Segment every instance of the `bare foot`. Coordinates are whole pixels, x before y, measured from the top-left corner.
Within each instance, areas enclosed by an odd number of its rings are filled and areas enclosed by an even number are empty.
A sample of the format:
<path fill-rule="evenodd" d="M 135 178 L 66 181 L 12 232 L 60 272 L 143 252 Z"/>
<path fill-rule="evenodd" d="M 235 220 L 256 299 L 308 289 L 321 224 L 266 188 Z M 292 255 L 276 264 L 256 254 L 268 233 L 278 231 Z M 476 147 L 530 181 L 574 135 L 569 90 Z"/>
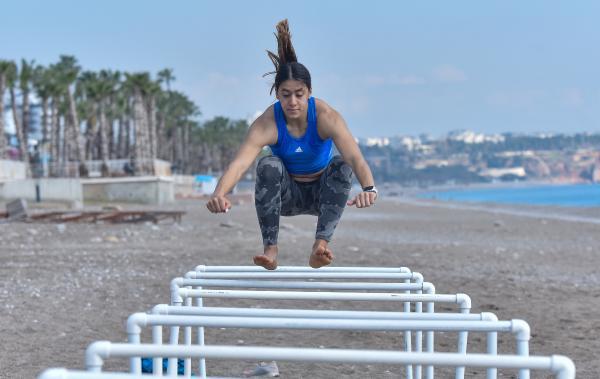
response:
<path fill-rule="evenodd" d="M 276 259 L 278 252 L 278 247 L 275 245 L 269 245 L 264 248 L 264 254 L 260 255 L 254 256 L 253 260 L 255 265 L 261 266 L 268 270 L 275 270 L 277 267 L 277 259 Z"/>
<path fill-rule="evenodd" d="M 314 244 L 312 252 L 309 259 L 309 265 L 313 268 L 319 268 L 328 265 L 333 261 L 334 257 L 332 251 L 328 247 L 327 241 L 317 239 Z"/>

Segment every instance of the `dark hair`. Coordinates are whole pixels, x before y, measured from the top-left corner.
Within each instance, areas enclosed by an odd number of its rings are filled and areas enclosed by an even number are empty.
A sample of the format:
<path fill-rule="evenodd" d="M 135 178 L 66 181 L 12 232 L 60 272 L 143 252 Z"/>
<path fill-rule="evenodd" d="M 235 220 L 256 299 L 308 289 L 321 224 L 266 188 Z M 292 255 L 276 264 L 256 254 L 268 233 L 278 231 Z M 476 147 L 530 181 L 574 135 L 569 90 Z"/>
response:
<path fill-rule="evenodd" d="M 275 67 L 275 71 L 264 74 L 266 75 L 275 74 L 275 80 L 271 88 L 270 94 L 275 89 L 276 93 L 281 83 L 287 80 L 297 80 L 303 82 L 311 91 L 311 77 L 307 68 L 302 64 L 297 61 L 297 57 L 291 41 L 291 35 L 289 31 L 288 21 L 285 18 L 276 25 L 277 34 L 275 34 L 278 45 L 278 55 L 268 50 L 267 51 L 268 55 Z"/>

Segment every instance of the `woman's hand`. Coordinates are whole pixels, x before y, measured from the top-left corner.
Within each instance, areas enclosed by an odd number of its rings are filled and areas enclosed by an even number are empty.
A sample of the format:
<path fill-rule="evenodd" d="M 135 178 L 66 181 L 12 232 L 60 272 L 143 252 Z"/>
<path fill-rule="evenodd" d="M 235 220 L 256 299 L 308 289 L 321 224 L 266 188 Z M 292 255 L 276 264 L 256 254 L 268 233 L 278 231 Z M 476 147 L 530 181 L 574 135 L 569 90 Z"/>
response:
<path fill-rule="evenodd" d="M 223 195 L 217 195 L 213 194 L 206 204 L 206 206 L 210 212 L 215 213 L 223 213 L 228 211 L 231 207 L 231 202 Z"/>
<path fill-rule="evenodd" d="M 363 208 L 373 206 L 377 197 L 377 193 L 369 191 L 363 191 L 356 195 L 353 199 L 348 201 L 346 205 L 351 206 L 356 205 L 357 208 Z"/>

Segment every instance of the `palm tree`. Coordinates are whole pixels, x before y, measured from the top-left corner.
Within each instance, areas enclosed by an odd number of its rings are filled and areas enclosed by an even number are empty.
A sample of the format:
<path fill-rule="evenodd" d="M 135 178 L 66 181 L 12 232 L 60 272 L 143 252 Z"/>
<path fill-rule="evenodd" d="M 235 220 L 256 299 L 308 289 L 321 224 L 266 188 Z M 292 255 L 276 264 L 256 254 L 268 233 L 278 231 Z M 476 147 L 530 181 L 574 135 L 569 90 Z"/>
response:
<path fill-rule="evenodd" d="M 100 139 L 99 158 L 103 161 L 102 168 L 102 172 L 103 176 L 107 176 L 109 172 L 108 166 L 109 152 L 109 134 L 112 137 L 112 123 L 109 124 L 107 120 L 107 104 L 110 98 L 114 93 L 121 74 L 106 70 L 102 70 L 98 76 L 97 95 L 99 118 L 99 135 Z M 111 130 L 110 134 L 109 129 Z"/>
<path fill-rule="evenodd" d="M 32 81 L 34 89 L 37 95 L 41 99 L 42 105 L 42 115 L 41 119 L 42 127 L 42 143 L 48 142 L 49 138 L 49 125 L 48 121 L 49 111 L 49 103 L 52 91 L 52 78 L 49 70 L 39 64 L 33 71 Z"/>
<path fill-rule="evenodd" d="M 150 157 L 152 161 L 157 158 L 158 152 L 157 153 L 158 142 L 157 119 L 156 115 L 157 111 L 157 98 L 160 94 L 161 90 L 159 83 L 150 81 L 152 82 L 147 83 L 146 90 L 148 119 L 149 143 L 149 148 L 148 152 Z"/>
<path fill-rule="evenodd" d="M 23 131 L 17 108 L 15 89 L 18 73 L 17 64 L 13 63 L 9 65 L 7 72 L 7 80 L 9 89 L 12 115 L 19 146 L 20 157 L 24 164 L 27 177 L 31 176 L 27 145 Z"/>
<path fill-rule="evenodd" d="M 19 77 L 19 85 L 21 90 L 22 100 L 22 122 L 21 126 L 23 129 L 23 137 L 27 146 L 29 132 L 30 128 L 30 119 L 29 121 L 30 112 L 29 97 L 31 89 L 30 85 L 32 81 L 34 73 L 34 61 L 29 62 L 22 58 L 21 63 L 21 67 Z"/>
<path fill-rule="evenodd" d="M 71 86 L 75 83 L 80 69 L 75 58 L 71 56 L 62 55 L 56 66 L 59 78 L 58 82 L 64 95 L 66 96 L 68 107 L 68 121 L 66 125 L 68 132 L 65 132 L 65 139 L 68 146 L 69 153 L 75 155 L 69 158 L 74 158 L 79 164 L 79 176 L 88 176 L 88 170 L 85 163 L 85 149 L 80 130 L 80 125 L 77 111 L 76 104 Z"/>
<path fill-rule="evenodd" d="M 13 68 L 14 64 L 13 62 L 4 60 L 0 60 L 0 159 L 6 159 L 6 151 L 7 143 L 5 135 L 4 114 L 4 96 L 5 92 L 8 82 L 8 77 L 10 72 Z"/>
<path fill-rule="evenodd" d="M 66 113 L 66 107 L 61 83 L 59 82 L 60 76 L 60 68 L 55 63 L 47 69 L 50 84 L 48 88 L 50 93 L 50 112 L 51 116 L 50 121 L 49 151 L 51 164 L 49 173 L 53 176 L 59 176 L 63 174 L 62 167 L 64 160 L 63 158 L 65 149 L 64 146 L 64 129 L 61 124 L 62 115 Z"/>
<path fill-rule="evenodd" d="M 107 82 L 107 84 L 110 89 L 107 93 L 107 107 L 106 111 L 107 123 L 107 140 L 108 158 L 113 160 L 116 156 L 115 151 L 115 142 L 114 121 L 119 115 L 117 109 L 117 98 L 121 82 L 121 73 L 118 71 L 111 71 L 107 70 L 105 75 L 101 71 L 100 77 Z"/>
<path fill-rule="evenodd" d="M 168 137 L 168 141 L 165 145 L 171 151 L 167 154 L 169 160 L 173 162 L 180 170 L 185 171 L 185 167 L 188 161 L 189 150 L 188 148 L 190 141 L 189 135 L 190 119 L 200 114 L 198 107 L 183 94 L 176 91 L 170 91 L 168 95 L 161 98 L 159 104 L 159 113 L 164 125 L 161 133 Z"/>
<path fill-rule="evenodd" d="M 167 68 L 164 69 L 158 72 L 157 77 L 158 75 L 158 81 L 159 83 L 163 83 L 163 81 L 166 85 L 166 89 L 169 93 L 171 91 L 170 84 L 172 82 L 176 80 L 175 76 L 173 74 L 173 69 Z"/>
<path fill-rule="evenodd" d="M 55 85 L 51 70 L 39 65 L 34 70 L 32 83 L 37 95 L 41 100 L 42 104 L 42 114 L 41 118 L 42 128 L 42 139 L 38 146 L 40 146 L 40 154 L 44 155 L 45 157 L 52 156 L 53 152 L 52 137 L 52 131 L 51 126 L 55 127 L 53 122 L 49 123 L 50 107 L 50 100 L 55 91 Z M 54 119 L 54 114 L 51 115 Z"/>
<path fill-rule="evenodd" d="M 164 110 L 170 99 L 171 92 L 170 83 L 176 80 L 175 76 L 173 74 L 173 69 L 166 68 L 158 72 L 157 76 L 159 85 L 165 83 L 166 86 L 165 91 L 161 92 L 157 99 L 156 125 L 157 143 L 157 149 L 156 154 L 158 158 L 163 159 L 166 157 L 168 151 L 168 146 L 165 140 L 166 135 L 165 114 Z"/>
<path fill-rule="evenodd" d="M 114 107 L 113 109 L 118 122 L 119 132 L 117 138 L 116 156 L 119 158 L 124 158 L 129 156 L 128 146 L 129 136 L 129 98 L 122 84 L 115 95 Z"/>
<path fill-rule="evenodd" d="M 150 77 L 148 73 L 142 73 L 130 74 L 126 73 L 126 86 L 133 98 L 132 111 L 133 109 L 133 125 L 134 129 L 133 150 L 132 158 L 134 170 L 136 175 L 145 175 L 151 172 L 152 168 L 149 165 L 150 154 L 149 151 L 149 139 L 148 135 L 149 129 L 148 114 L 144 102 L 144 96 L 151 82 Z"/>

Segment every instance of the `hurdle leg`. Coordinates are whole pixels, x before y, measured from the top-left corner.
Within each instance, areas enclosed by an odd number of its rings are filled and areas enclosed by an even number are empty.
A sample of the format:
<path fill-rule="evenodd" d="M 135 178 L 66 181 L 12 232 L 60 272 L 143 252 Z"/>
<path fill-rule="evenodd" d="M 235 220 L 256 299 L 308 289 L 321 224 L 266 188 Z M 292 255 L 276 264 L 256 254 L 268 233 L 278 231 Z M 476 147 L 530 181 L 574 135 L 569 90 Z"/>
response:
<path fill-rule="evenodd" d="M 162 333 L 162 326 L 158 325 L 152 327 L 152 344 L 162 345 L 163 338 Z M 162 377 L 163 375 L 163 357 L 153 357 L 153 376 L 157 376 Z"/>
<path fill-rule="evenodd" d="M 412 337 L 411 332 L 412 331 L 408 330 L 404 332 L 405 344 L 405 352 L 412 352 Z M 408 364 L 406 366 L 406 379 L 413 379 L 412 365 Z M 404 302 L 403 306 L 405 313 L 411 313 L 411 302 Z M 404 283 L 410 284 L 411 280 L 409 279 L 405 279 Z M 410 290 L 405 291 L 405 293 L 410 294 Z"/>
<path fill-rule="evenodd" d="M 199 372 L 200 376 L 202 379 L 206 379 L 207 375 L 206 366 L 206 362 L 204 358 L 200 358 L 199 363 Z M 204 327 L 198 327 L 197 329 L 197 333 L 198 345 L 200 346 L 204 346 L 205 342 Z M 197 297 L 199 298 L 196 298 L 196 306 L 199 307 L 203 307 L 203 300 L 201 297 Z"/>
<path fill-rule="evenodd" d="M 191 346 L 192 338 L 192 327 L 184 327 L 184 344 L 187 346 Z M 187 357 L 184 360 L 184 375 L 187 379 L 191 377 L 191 358 Z M 192 298 L 188 297 L 185 300 L 185 306 L 192 306 Z M 190 289 L 193 287 L 185 287 Z"/>
<path fill-rule="evenodd" d="M 527 340 L 523 340 L 519 339 L 517 342 L 517 355 L 524 356 L 529 356 L 529 341 Z M 518 378 L 521 379 L 529 379 L 530 377 L 530 370 L 528 369 L 520 369 L 518 373 Z"/>
<path fill-rule="evenodd" d="M 468 331 L 460 331 L 458 337 L 458 352 L 463 354 L 467 354 L 467 349 Z M 464 379 L 465 371 L 465 366 L 461 366 L 456 368 L 456 379 Z M 470 313 L 470 309 L 461 309 L 461 313 L 465 314 Z"/>
<path fill-rule="evenodd" d="M 423 332 L 421 330 L 417 330 L 415 336 L 415 352 L 422 352 Z M 422 365 L 415 365 L 414 375 L 416 379 L 422 379 Z M 416 302 L 415 305 L 415 313 L 422 314 L 422 302 Z M 422 290 L 415 292 L 418 294 L 423 294 Z"/>
<path fill-rule="evenodd" d="M 426 351 L 429 353 L 434 353 L 434 331 L 426 331 Z M 426 376 L 425 374 L 426 379 L 434 379 L 434 365 L 427 365 L 426 368 Z M 428 302 L 426 305 L 426 309 L 427 313 L 434 313 L 435 305 L 433 302 Z"/>
<path fill-rule="evenodd" d="M 498 332 L 489 332 L 491 333 L 487 333 L 487 353 L 490 355 L 497 355 Z M 496 379 L 497 377 L 497 368 L 488 368 L 487 371 L 487 379 Z"/>

